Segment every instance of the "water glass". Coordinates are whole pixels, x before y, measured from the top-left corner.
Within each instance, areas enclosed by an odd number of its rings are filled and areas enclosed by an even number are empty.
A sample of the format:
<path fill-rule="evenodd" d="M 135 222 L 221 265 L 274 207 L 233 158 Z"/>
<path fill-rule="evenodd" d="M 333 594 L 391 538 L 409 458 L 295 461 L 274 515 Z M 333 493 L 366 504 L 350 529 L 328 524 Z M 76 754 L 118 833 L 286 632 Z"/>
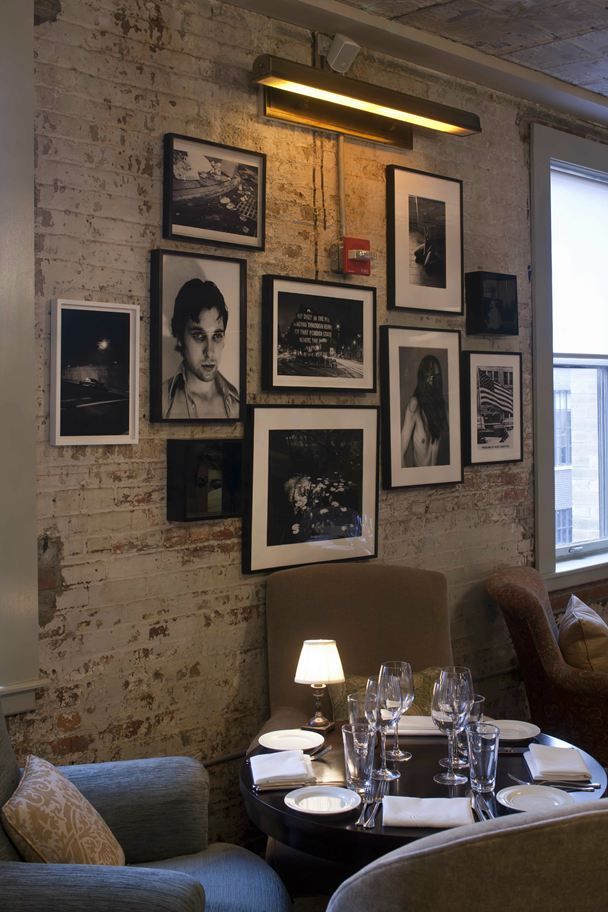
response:
<path fill-rule="evenodd" d="M 459 769 L 467 768 L 469 764 L 468 755 L 468 749 L 466 729 L 459 732 L 456 737 L 456 741 L 457 755 L 454 762 L 454 768 Z M 473 703 L 469 712 L 468 723 L 483 721 L 485 697 L 479 694 L 474 694 Z"/>
<path fill-rule="evenodd" d="M 342 725 L 342 733 L 344 749 L 346 780 L 347 787 L 362 795 L 369 789 L 371 782 L 371 776 L 373 764 L 375 743 L 375 731 L 371 729 L 365 721 L 364 723 Z"/>
<path fill-rule="evenodd" d="M 499 728 L 489 723 L 483 722 L 468 723 L 466 730 L 469 754 L 470 780 L 471 787 L 474 792 L 491 792 L 495 789 L 499 738 Z"/>
<path fill-rule="evenodd" d="M 367 723 L 367 719 L 365 711 L 365 704 L 366 694 L 364 690 L 347 695 L 347 707 L 349 724 L 353 725 L 361 723 Z"/>

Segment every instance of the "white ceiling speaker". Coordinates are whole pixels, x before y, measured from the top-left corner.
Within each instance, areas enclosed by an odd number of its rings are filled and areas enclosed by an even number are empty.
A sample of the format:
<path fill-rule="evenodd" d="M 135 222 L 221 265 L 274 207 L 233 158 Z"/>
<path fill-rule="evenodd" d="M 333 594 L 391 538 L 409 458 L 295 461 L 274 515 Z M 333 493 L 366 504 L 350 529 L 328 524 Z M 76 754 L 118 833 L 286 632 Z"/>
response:
<path fill-rule="evenodd" d="M 327 53 L 327 62 L 332 69 L 342 74 L 346 73 L 352 64 L 360 49 L 359 45 L 351 39 L 344 35 L 336 34 Z"/>

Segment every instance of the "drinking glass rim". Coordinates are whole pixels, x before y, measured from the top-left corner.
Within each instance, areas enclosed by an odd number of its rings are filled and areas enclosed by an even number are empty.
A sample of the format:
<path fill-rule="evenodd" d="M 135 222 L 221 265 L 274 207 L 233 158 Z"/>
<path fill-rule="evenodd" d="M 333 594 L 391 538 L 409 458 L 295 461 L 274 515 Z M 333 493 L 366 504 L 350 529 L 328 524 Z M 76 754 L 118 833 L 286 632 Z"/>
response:
<path fill-rule="evenodd" d="M 470 730 L 482 734 L 490 734 L 499 733 L 500 731 L 499 727 L 489 722 L 476 721 L 467 723 L 466 730 Z"/>

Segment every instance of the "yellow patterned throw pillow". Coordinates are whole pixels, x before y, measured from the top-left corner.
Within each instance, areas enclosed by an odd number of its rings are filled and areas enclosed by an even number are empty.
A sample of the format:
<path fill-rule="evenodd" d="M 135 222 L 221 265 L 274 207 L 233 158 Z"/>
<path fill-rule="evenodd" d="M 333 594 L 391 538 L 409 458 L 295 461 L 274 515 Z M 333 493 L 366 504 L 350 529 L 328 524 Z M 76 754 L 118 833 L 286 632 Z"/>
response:
<path fill-rule="evenodd" d="M 432 698 L 433 686 L 439 675 L 440 667 L 429 667 L 417 672 L 413 672 L 414 694 L 414 702 L 408 710 L 406 715 L 430 715 Z M 359 691 L 365 691 L 368 676 L 345 675 L 345 681 L 341 683 L 327 686 L 332 705 L 334 720 L 339 721 L 345 720 L 348 716 L 347 703 L 348 694 Z"/>
<path fill-rule="evenodd" d="M 89 864 L 118 866 L 126 863 L 122 848 L 100 815 L 76 787 L 51 764 L 34 756 L 29 756 L 19 785 L 9 800 L 5 803 L 0 812 L 5 831 L 24 860 L 31 862 Z"/>

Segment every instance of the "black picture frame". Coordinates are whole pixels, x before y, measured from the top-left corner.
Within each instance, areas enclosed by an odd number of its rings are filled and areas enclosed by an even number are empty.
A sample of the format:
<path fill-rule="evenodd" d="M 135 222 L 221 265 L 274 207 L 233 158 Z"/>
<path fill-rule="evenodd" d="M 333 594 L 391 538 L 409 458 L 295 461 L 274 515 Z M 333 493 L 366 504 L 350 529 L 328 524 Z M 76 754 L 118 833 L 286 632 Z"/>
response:
<path fill-rule="evenodd" d="M 460 332 L 456 330 L 440 330 L 395 326 L 380 326 L 380 343 L 382 423 L 382 485 L 384 489 L 463 482 L 460 396 Z M 426 410 L 422 401 L 425 395 L 429 395 L 429 405 Z M 434 392 L 428 393 L 427 384 Z"/>
<path fill-rule="evenodd" d="M 241 259 L 162 249 L 156 249 L 151 254 L 150 379 L 150 418 L 151 422 L 210 423 L 233 423 L 243 418 L 246 395 L 246 377 L 245 370 L 247 262 Z M 191 333 L 187 336 L 183 325 L 181 343 L 173 334 L 175 324 L 174 317 L 185 310 L 197 294 L 201 295 L 202 306 L 199 317 L 206 311 L 218 313 L 223 308 L 227 315 L 221 348 L 211 353 L 207 367 L 201 363 L 195 352 L 189 362 L 188 351 L 195 341 Z M 203 399 L 188 391 L 197 386 L 197 381 L 214 383 L 214 397 L 207 409 Z M 204 328 L 199 328 L 208 346 L 213 336 Z M 218 318 L 214 324 L 220 332 L 222 320 Z M 179 293 L 181 305 L 176 312 L 175 305 Z M 184 345 L 187 338 L 191 346 Z M 193 359 L 198 358 L 198 367 Z"/>
<path fill-rule="evenodd" d="M 376 391 L 376 291 L 374 287 L 283 276 L 264 275 L 262 285 L 262 385 L 265 390 L 372 392 Z"/>
<path fill-rule="evenodd" d="M 195 440 L 167 440 L 167 520 L 173 522 L 191 522 L 230 518 L 242 516 L 242 470 L 243 440 L 231 438 L 210 438 Z"/>
<path fill-rule="evenodd" d="M 523 407 L 522 384 L 522 357 L 520 352 L 465 351 L 462 356 L 464 418 L 463 425 L 463 449 L 465 464 L 470 465 L 523 461 Z"/>
<path fill-rule="evenodd" d="M 241 247 L 262 251 L 265 245 L 265 215 L 266 157 L 264 153 L 247 150 L 180 134 L 169 133 L 164 136 L 163 223 L 163 238 L 220 246 Z"/>
<path fill-rule="evenodd" d="M 518 316 L 517 275 L 478 271 L 465 274 L 466 310 L 466 335 L 519 335 Z"/>
<path fill-rule="evenodd" d="M 306 564 L 371 558 L 377 555 L 378 526 L 378 408 L 374 406 L 266 406 L 248 406 L 246 430 L 247 449 L 245 466 L 246 492 L 243 532 L 243 572 L 250 573 Z"/>
<path fill-rule="evenodd" d="M 456 315 L 463 313 L 463 187 L 462 180 L 389 164 L 386 169 L 387 249 L 387 308 L 394 310 L 412 310 Z"/>

